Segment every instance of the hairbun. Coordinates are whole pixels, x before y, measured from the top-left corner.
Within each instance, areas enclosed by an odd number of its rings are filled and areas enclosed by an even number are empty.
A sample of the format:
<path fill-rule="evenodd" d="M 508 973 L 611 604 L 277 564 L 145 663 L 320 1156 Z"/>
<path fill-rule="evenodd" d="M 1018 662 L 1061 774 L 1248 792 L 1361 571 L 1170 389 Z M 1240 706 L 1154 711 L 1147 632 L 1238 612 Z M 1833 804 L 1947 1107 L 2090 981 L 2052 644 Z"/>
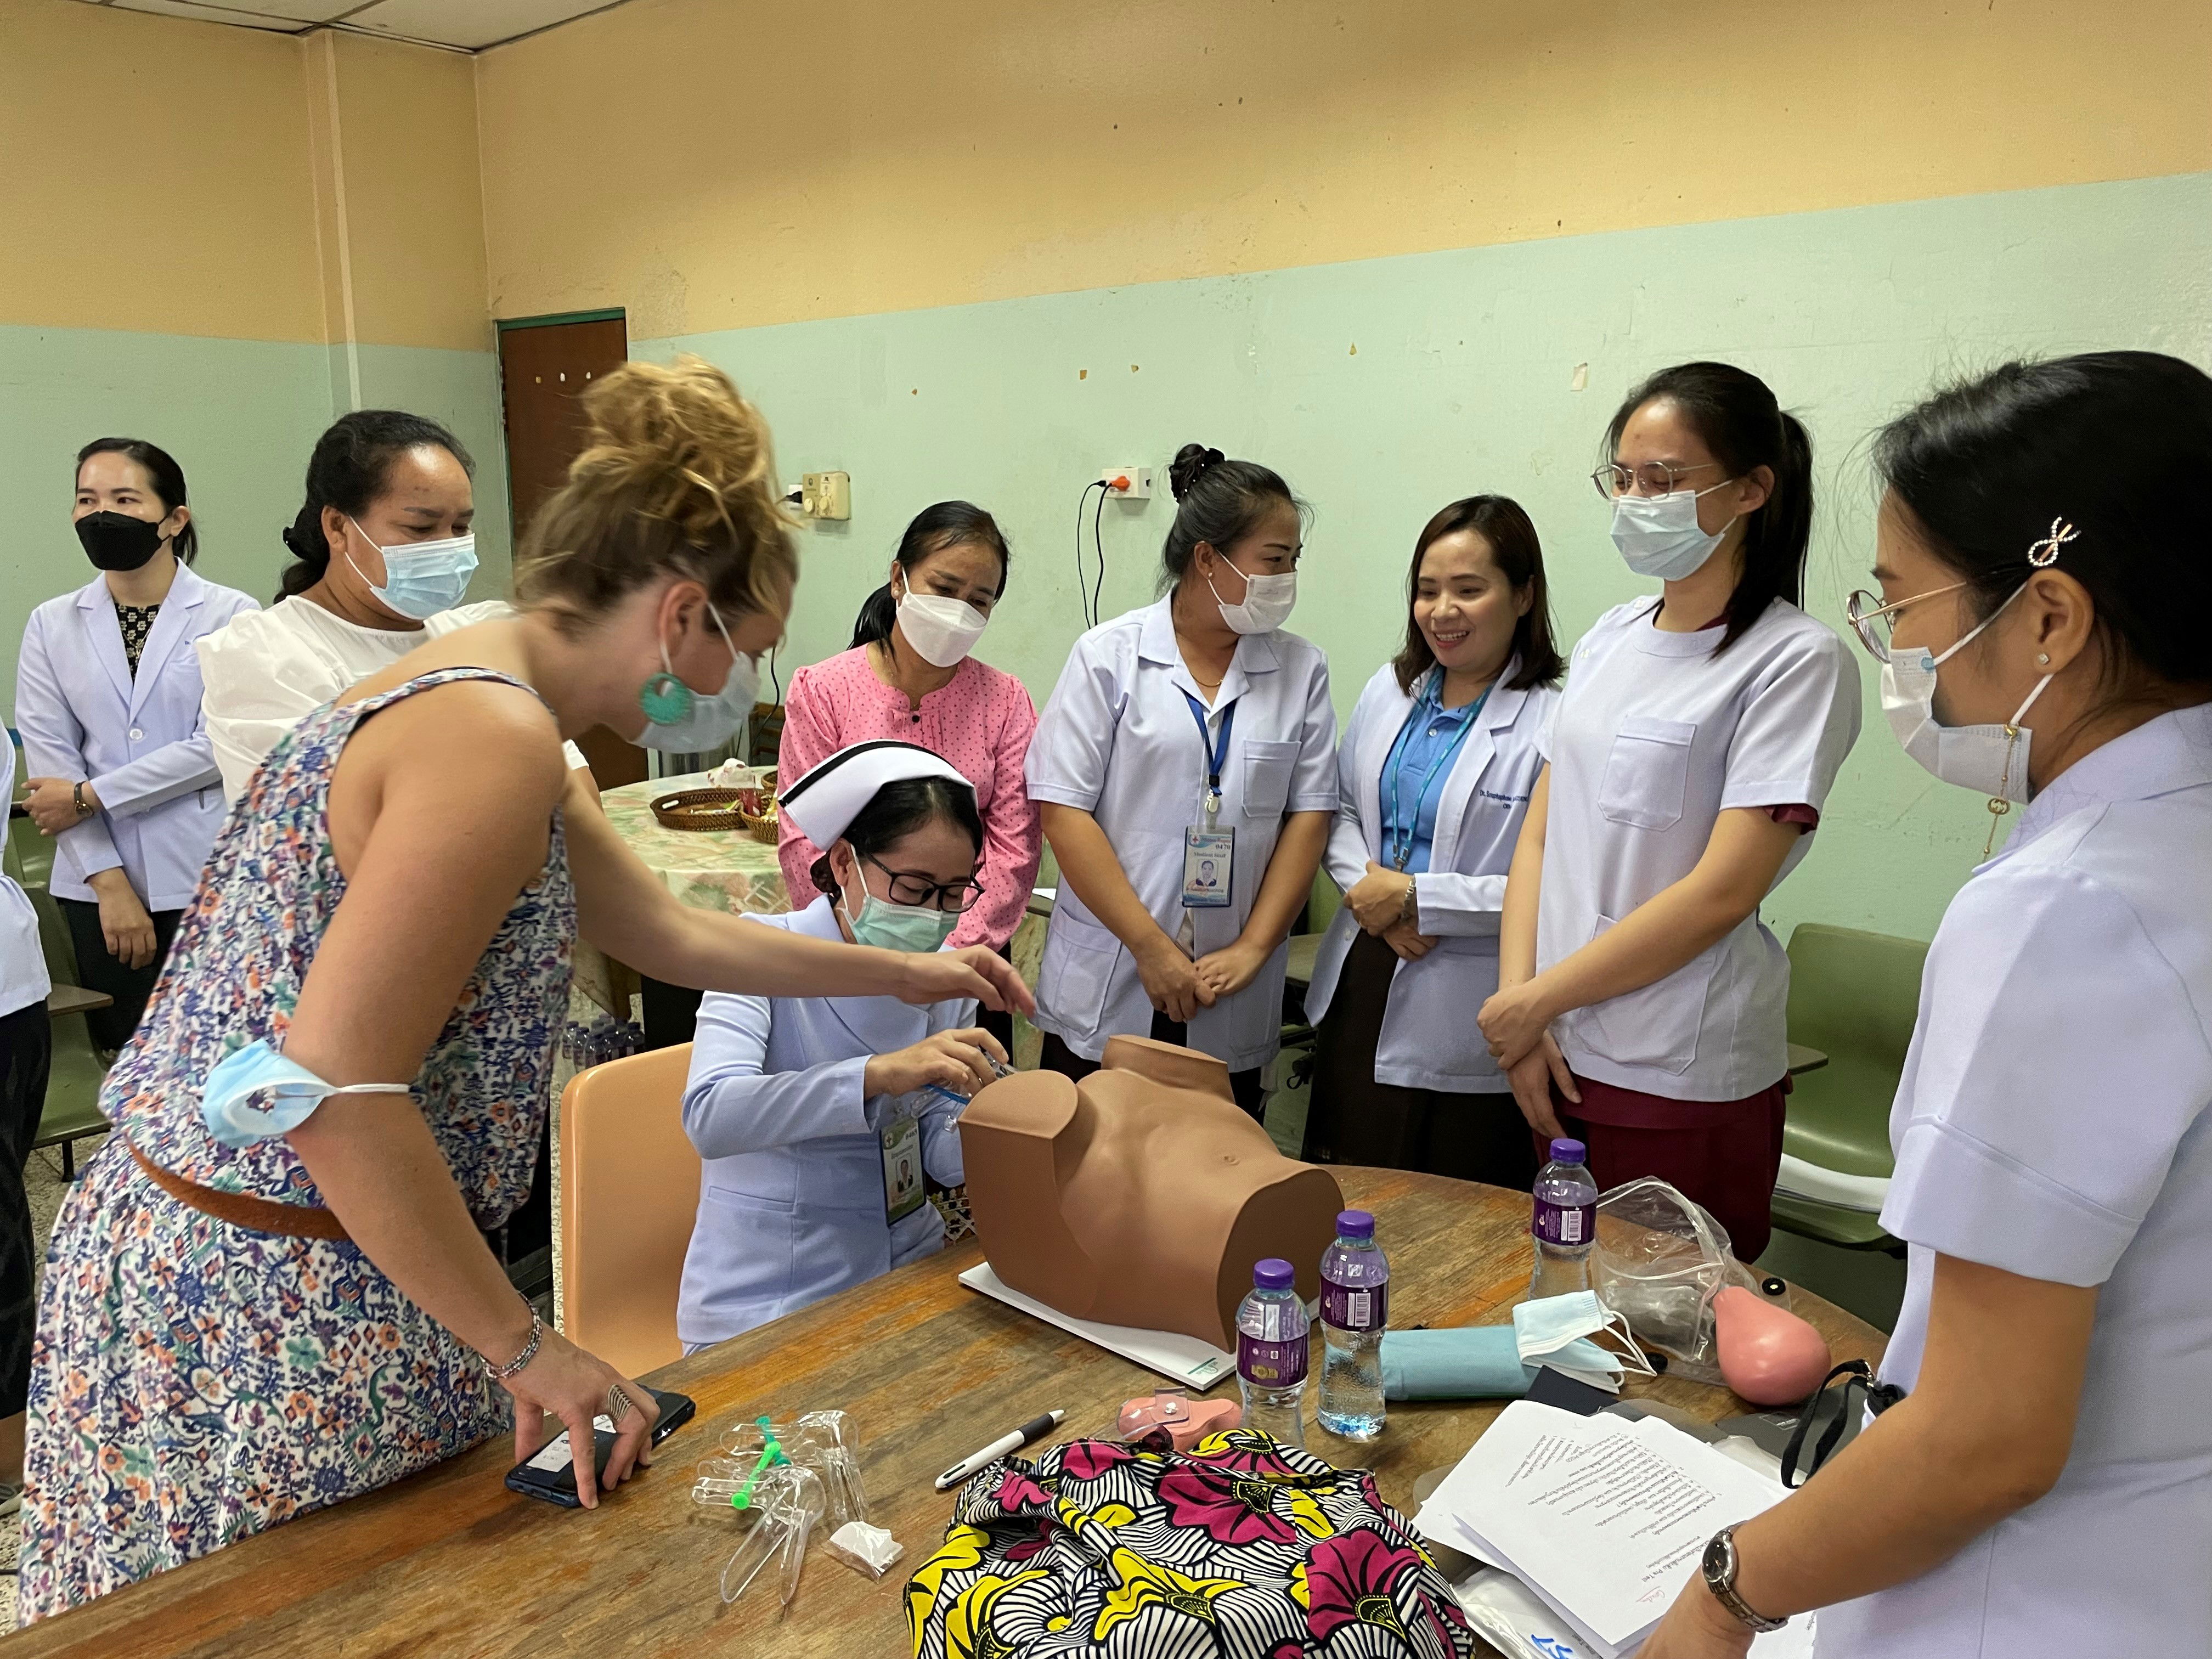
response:
<path fill-rule="evenodd" d="M 696 356 L 684 356 L 668 366 L 632 361 L 594 384 L 581 398 L 590 425 L 586 447 L 569 467 L 570 484 L 630 492 L 639 511 L 677 526 L 686 541 L 700 546 L 723 543 L 738 533 L 740 520 L 757 536 L 775 537 L 784 526 L 771 487 L 772 454 L 767 423 L 723 371 Z"/>
<path fill-rule="evenodd" d="M 1179 502 L 1184 500 L 1207 471 L 1226 459 L 1223 452 L 1200 444 L 1190 443 L 1183 446 L 1177 453 L 1169 469 L 1171 495 Z"/>

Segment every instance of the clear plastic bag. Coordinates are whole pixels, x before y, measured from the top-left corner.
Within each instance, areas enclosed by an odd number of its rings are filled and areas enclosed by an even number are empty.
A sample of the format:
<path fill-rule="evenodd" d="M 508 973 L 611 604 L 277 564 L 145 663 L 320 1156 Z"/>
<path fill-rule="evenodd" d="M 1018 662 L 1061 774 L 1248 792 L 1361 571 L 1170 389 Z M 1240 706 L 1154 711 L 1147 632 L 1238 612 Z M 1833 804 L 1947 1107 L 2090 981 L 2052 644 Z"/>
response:
<path fill-rule="evenodd" d="M 1787 1309 L 1789 1294 L 1779 1280 L 1765 1279 L 1735 1260 L 1728 1233 L 1709 1212 L 1664 1181 L 1644 1177 L 1603 1194 L 1598 1204 L 1595 1242 L 1589 1260 L 1590 1286 L 1607 1306 L 1626 1318 L 1639 1344 L 1668 1356 L 1667 1375 L 1723 1387 L 1714 1330 L 1713 1300 L 1723 1288 L 1737 1284 Z"/>
<path fill-rule="evenodd" d="M 808 1539 L 823 1522 L 832 1537 L 857 1525 L 871 1533 L 868 1502 L 857 1455 L 857 1436 L 848 1413 L 832 1409 L 805 1413 L 787 1425 L 764 1417 L 731 1427 L 721 1438 L 721 1455 L 701 1460 L 692 1491 L 695 1503 L 755 1514 L 755 1524 L 726 1567 L 721 1579 L 724 1601 L 738 1599 L 770 1558 L 781 1561 L 786 1603 L 795 1591 Z M 901 1547 L 884 1532 L 849 1549 L 832 1549 L 833 1556 L 868 1576 L 879 1577 L 883 1568 L 871 1565 L 872 1555 L 896 1560 Z"/>

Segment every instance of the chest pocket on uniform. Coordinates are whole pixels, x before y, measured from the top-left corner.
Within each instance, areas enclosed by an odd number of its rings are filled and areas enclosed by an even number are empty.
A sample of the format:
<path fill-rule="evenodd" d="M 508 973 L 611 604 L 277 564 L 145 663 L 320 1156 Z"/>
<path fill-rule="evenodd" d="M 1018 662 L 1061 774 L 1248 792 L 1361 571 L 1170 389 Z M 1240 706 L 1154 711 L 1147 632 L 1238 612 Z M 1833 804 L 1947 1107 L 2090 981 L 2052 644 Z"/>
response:
<path fill-rule="evenodd" d="M 1244 770 L 1243 812 L 1249 817 L 1271 818 L 1282 817 L 1286 809 L 1292 775 L 1299 750 L 1298 743 L 1289 741 L 1249 741 L 1243 745 Z"/>
<path fill-rule="evenodd" d="M 1672 827 L 1682 817 L 1691 748 L 1698 727 L 1692 723 L 1633 716 L 1623 720 L 1609 755 L 1597 801 L 1601 812 L 1612 822 L 1642 830 L 1662 830 Z"/>

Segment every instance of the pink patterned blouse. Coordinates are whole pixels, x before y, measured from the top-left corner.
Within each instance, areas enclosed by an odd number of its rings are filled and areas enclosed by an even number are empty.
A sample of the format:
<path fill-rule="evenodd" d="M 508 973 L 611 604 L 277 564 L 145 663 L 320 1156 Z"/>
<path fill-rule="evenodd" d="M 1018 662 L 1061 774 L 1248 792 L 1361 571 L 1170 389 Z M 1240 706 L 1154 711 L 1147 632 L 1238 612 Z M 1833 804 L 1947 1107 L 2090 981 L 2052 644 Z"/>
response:
<path fill-rule="evenodd" d="M 985 830 L 981 879 L 985 895 L 961 920 L 950 943 L 1004 949 L 1022 918 L 1041 861 L 1042 836 L 1038 810 L 1027 796 L 1023 769 L 1037 718 L 1030 696 L 1018 678 L 969 658 L 962 662 L 951 681 L 913 708 L 906 694 L 882 682 L 870 665 L 866 647 L 858 647 L 799 670 L 790 683 L 779 758 L 779 781 L 787 786 L 841 748 L 862 741 L 890 738 L 920 744 L 945 757 L 974 784 Z M 792 906 L 801 908 L 816 891 L 810 868 L 823 854 L 784 817 L 779 855 Z"/>

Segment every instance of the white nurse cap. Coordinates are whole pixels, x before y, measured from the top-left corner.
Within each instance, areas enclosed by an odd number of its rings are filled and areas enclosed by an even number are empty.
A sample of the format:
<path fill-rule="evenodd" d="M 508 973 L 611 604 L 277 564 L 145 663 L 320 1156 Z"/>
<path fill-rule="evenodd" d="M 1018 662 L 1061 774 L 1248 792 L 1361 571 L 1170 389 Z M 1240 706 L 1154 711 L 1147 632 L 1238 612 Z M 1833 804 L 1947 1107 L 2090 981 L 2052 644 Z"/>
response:
<path fill-rule="evenodd" d="M 778 807 L 817 848 L 829 848 L 884 787 L 902 781 L 942 777 L 973 791 L 971 782 L 942 757 L 919 745 L 892 739 L 877 739 L 849 745 L 828 757 L 783 792 Z"/>

